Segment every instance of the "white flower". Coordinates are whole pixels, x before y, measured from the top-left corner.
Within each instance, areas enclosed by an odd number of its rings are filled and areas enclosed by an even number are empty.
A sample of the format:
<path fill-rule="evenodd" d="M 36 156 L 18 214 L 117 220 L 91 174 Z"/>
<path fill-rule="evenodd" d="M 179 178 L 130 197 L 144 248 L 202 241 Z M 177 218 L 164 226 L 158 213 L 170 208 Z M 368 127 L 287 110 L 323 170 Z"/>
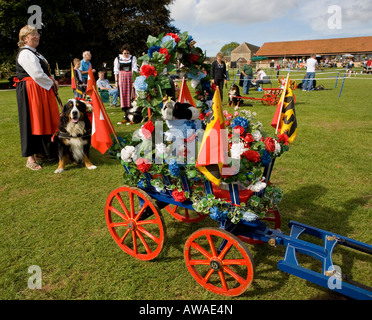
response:
<path fill-rule="evenodd" d="M 254 192 L 259 192 L 265 188 L 266 188 L 266 183 L 262 182 L 263 181 L 259 181 L 254 184 L 255 185 L 250 185 L 248 189 L 249 189 Z"/>
<path fill-rule="evenodd" d="M 135 152 L 135 147 L 133 146 L 126 146 L 121 152 L 121 159 L 125 162 L 131 162 Z"/>
<path fill-rule="evenodd" d="M 244 147 L 244 143 L 238 142 L 240 143 L 233 143 L 231 147 L 230 154 L 231 152 L 231 158 L 236 159 L 240 159 L 242 154 L 247 150 Z"/>
<path fill-rule="evenodd" d="M 254 221 L 258 219 L 258 217 L 254 212 L 250 211 L 245 211 L 244 213 L 243 211 L 242 219 L 248 222 L 250 222 Z"/>
<path fill-rule="evenodd" d="M 262 135 L 259 130 L 255 130 L 252 134 L 252 135 L 255 140 L 256 141 L 260 141 L 262 137 Z"/>
<path fill-rule="evenodd" d="M 281 150 L 281 147 L 279 143 L 275 140 L 274 139 L 275 143 L 275 148 L 274 155 L 276 155 L 280 154 Z"/>
<path fill-rule="evenodd" d="M 164 143 L 160 143 L 155 145 L 156 151 L 156 155 L 160 156 L 167 153 L 167 148 L 165 144 Z"/>

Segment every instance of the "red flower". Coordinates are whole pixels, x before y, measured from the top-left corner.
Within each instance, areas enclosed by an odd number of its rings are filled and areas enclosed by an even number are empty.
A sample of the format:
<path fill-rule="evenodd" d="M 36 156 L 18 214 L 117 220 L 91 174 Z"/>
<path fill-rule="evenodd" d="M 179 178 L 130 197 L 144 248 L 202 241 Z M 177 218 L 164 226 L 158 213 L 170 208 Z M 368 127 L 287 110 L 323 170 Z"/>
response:
<path fill-rule="evenodd" d="M 230 121 L 226 120 L 225 121 L 225 126 L 229 126 L 230 125 Z"/>
<path fill-rule="evenodd" d="M 269 137 L 267 137 L 264 141 L 266 150 L 269 152 L 274 152 L 275 150 L 275 143 L 274 139 L 273 139 Z"/>
<path fill-rule="evenodd" d="M 137 168 L 143 173 L 149 171 L 149 168 L 150 170 L 152 164 L 147 159 L 139 158 L 136 162 Z"/>
<path fill-rule="evenodd" d="M 180 40 L 179 36 L 177 34 L 171 33 L 167 33 L 166 36 L 171 36 L 174 40 L 177 44 Z"/>
<path fill-rule="evenodd" d="M 173 198 L 177 201 L 179 202 L 183 202 L 187 200 L 187 199 L 183 190 L 182 191 L 174 190 L 172 193 Z"/>
<path fill-rule="evenodd" d="M 257 151 L 249 150 L 242 153 L 244 154 L 242 155 L 246 157 L 248 161 L 254 162 L 256 163 L 260 161 L 260 156 L 258 152 Z"/>
<path fill-rule="evenodd" d="M 150 65 L 142 65 L 140 72 L 140 74 L 146 76 L 146 78 L 152 75 L 157 76 L 157 73 L 154 66 Z"/>
<path fill-rule="evenodd" d="M 255 141 L 255 140 L 252 135 L 253 134 L 247 133 L 244 138 L 244 140 L 246 143 L 250 143 Z"/>
<path fill-rule="evenodd" d="M 279 142 L 283 142 L 286 145 L 290 144 L 289 143 L 289 139 L 287 135 L 288 134 L 283 133 L 285 134 L 278 134 L 278 140 Z"/>
<path fill-rule="evenodd" d="M 189 57 L 189 59 L 191 63 L 195 63 L 199 58 L 199 55 L 195 54 L 190 54 Z"/>
<path fill-rule="evenodd" d="M 142 134 L 144 135 L 146 139 L 149 139 L 151 137 L 152 133 L 154 130 L 155 129 L 153 124 L 151 120 L 147 122 L 145 122 L 147 123 L 143 125 L 141 129 Z"/>
<path fill-rule="evenodd" d="M 203 121 L 205 119 L 206 115 L 204 112 L 200 113 L 199 118 L 199 119 Z"/>
<path fill-rule="evenodd" d="M 170 62 L 171 56 L 169 53 L 167 48 L 162 48 L 159 50 L 159 54 L 160 53 L 165 55 L 165 60 L 164 64 L 166 64 Z"/>
<path fill-rule="evenodd" d="M 239 135 L 243 135 L 245 131 L 245 129 L 241 126 L 235 126 L 233 130 L 235 134 L 236 133 L 239 133 Z"/>

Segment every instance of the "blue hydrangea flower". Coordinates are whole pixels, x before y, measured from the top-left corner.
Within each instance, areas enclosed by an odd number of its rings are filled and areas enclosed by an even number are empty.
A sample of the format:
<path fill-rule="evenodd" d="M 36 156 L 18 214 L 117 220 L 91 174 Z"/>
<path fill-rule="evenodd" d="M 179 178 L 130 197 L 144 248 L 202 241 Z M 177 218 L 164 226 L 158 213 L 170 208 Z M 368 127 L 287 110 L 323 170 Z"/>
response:
<path fill-rule="evenodd" d="M 249 125 L 249 121 L 247 119 L 240 117 L 235 118 L 232 122 L 231 127 L 234 128 L 237 126 L 240 126 L 244 128 L 245 130 Z"/>
<path fill-rule="evenodd" d="M 221 222 L 225 220 L 226 220 L 227 216 L 227 211 L 224 212 L 220 211 L 217 207 L 213 207 L 208 210 L 211 212 L 210 216 L 213 220 Z"/>
<path fill-rule="evenodd" d="M 177 44 L 174 39 L 170 36 L 166 36 L 162 38 L 161 42 L 162 44 L 168 41 L 171 41 L 172 39 L 173 43 L 173 49 L 175 48 Z"/>
<path fill-rule="evenodd" d="M 271 161 L 271 157 L 268 151 L 266 150 L 264 150 L 262 157 L 261 155 L 261 160 L 264 166 L 267 167 L 269 166 Z"/>
<path fill-rule="evenodd" d="M 193 38 L 190 34 L 187 41 L 188 43 L 188 44 L 193 41 Z"/>
<path fill-rule="evenodd" d="M 152 57 L 154 52 L 160 52 L 158 51 L 162 48 L 159 46 L 153 45 L 155 46 L 150 47 L 148 50 L 148 55 L 151 60 Z"/>
<path fill-rule="evenodd" d="M 169 170 L 171 175 L 176 177 L 180 176 L 180 173 L 181 171 L 178 165 L 175 160 L 176 159 L 171 159 L 168 166 Z"/>
<path fill-rule="evenodd" d="M 144 81 L 146 80 L 146 76 L 139 76 L 135 79 L 134 84 L 136 91 L 147 91 L 148 89 L 148 84 Z"/>

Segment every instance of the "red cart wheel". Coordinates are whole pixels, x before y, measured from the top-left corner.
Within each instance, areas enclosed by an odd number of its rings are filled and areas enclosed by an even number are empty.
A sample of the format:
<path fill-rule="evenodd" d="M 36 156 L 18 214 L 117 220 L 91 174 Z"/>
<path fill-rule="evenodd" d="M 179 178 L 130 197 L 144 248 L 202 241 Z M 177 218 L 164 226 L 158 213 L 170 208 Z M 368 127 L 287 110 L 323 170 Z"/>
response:
<path fill-rule="evenodd" d="M 132 256 L 141 260 L 151 260 L 158 256 L 163 247 L 165 235 L 165 227 L 161 212 L 151 197 L 139 188 L 124 186 L 112 191 L 108 197 L 106 202 L 105 211 L 106 222 L 108 226 L 111 235 L 122 250 Z"/>
<path fill-rule="evenodd" d="M 280 229 L 281 223 L 281 218 L 279 210 L 277 206 L 275 206 L 275 207 L 268 211 L 263 218 L 259 219 L 267 222 L 266 223 L 266 224 L 268 228 L 275 229 Z M 241 240 L 245 242 L 253 245 L 267 243 L 264 241 L 245 236 L 239 235 L 237 237 Z"/>
<path fill-rule="evenodd" d="M 253 279 L 254 271 L 253 261 L 249 251 L 241 240 L 227 231 L 216 228 L 202 228 L 193 233 L 185 243 L 184 254 L 186 265 L 190 273 L 197 282 L 206 289 L 215 293 L 227 296 L 237 296 L 241 294 L 250 286 Z"/>
<path fill-rule="evenodd" d="M 176 219 L 182 222 L 189 223 L 195 223 L 200 221 L 206 218 L 209 215 L 203 214 L 202 214 L 193 210 L 190 210 L 186 208 L 180 207 L 176 205 L 169 205 L 164 208 L 167 210 L 168 214 L 169 213 Z"/>

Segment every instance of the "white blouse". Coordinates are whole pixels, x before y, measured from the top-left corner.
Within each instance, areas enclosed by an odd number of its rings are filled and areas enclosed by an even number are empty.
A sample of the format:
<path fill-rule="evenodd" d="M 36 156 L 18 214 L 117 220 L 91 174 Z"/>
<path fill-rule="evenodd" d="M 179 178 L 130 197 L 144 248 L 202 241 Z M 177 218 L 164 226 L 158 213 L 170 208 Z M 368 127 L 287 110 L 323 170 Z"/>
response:
<path fill-rule="evenodd" d="M 132 60 L 132 71 L 137 72 L 138 72 L 138 69 L 137 60 L 135 56 L 129 55 L 129 57 L 127 58 L 123 58 L 125 57 L 121 54 L 119 54 L 119 57 L 123 60 L 125 61 L 126 59 L 129 63 L 130 60 Z M 120 64 L 117 56 L 114 61 L 114 74 L 119 74 L 120 72 Z"/>
<path fill-rule="evenodd" d="M 46 90 L 50 90 L 53 84 L 53 82 L 43 70 L 40 63 L 39 58 L 33 53 L 28 50 L 22 50 L 19 54 L 18 58 L 18 62 L 22 67 L 36 83 Z M 24 46 L 32 51 L 36 53 L 36 49 L 28 46 Z M 41 59 L 47 60 L 41 55 L 39 55 Z"/>

